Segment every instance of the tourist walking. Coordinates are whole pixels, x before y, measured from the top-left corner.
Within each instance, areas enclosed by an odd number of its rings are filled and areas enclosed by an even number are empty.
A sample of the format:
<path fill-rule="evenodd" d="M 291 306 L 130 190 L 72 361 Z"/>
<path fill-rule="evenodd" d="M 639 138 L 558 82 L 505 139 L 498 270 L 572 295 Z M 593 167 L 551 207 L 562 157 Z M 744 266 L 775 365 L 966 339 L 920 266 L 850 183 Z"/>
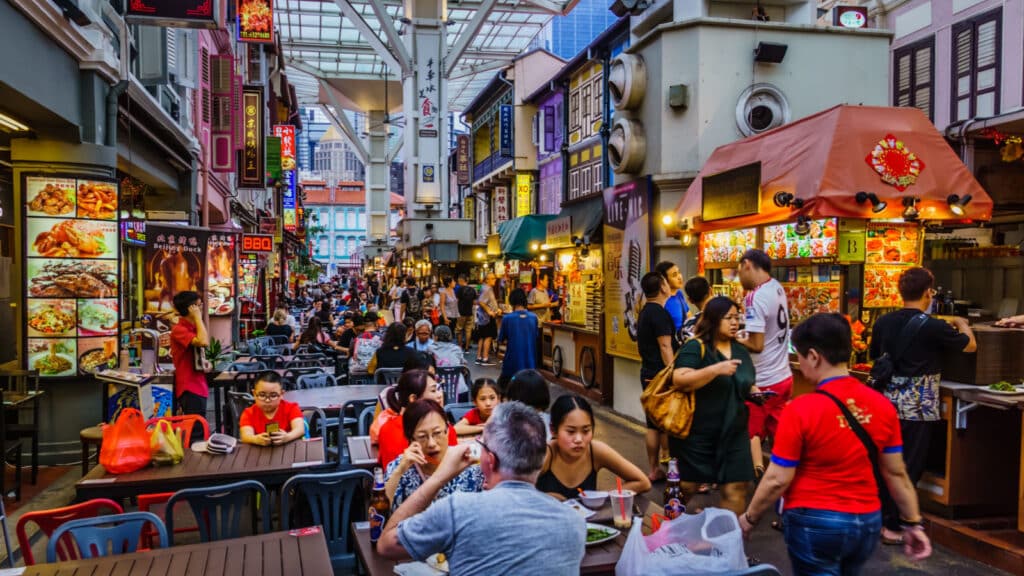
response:
<path fill-rule="evenodd" d="M 672 318 L 677 337 L 682 340 L 681 332 L 689 311 L 684 292 L 684 280 L 680 270 L 676 264 L 669 261 L 662 261 L 656 265 L 655 271 L 663 276 L 668 284 L 669 294 L 664 306 Z"/>
<path fill-rule="evenodd" d="M 496 276 L 492 273 L 488 273 L 485 278 L 483 287 L 477 302 L 479 309 L 477 315 L 478 339 L 479 339 L 476 358 L 476 364 L 486 366 L 492 366 L 496 364 L 490 360 L 491 348 L 497 333 L 497 323 L 501 313 L 495 293 Z"/>
<path fill-rule="evenodd" d="M 468 352 L 472 343 L 472 335 L 475 325 L 475 319 L 474 308 L 478 295 L 476 290 L 468 284 L 466 275 L 459 275 L 458 280 L 457 300 L 458 316 L 456 320 L 456 327 L 455 332 L 456 338 L 456 342 L 462 345 L 463 349 Z"/>
<path fill-rule="evenodd" d="M 652 379 L 665 367 L 671 365 L 679 344 L 671 315 L 665 310 L 664 305 L 670 295 L 667 280 L 658 272 L 649 272 L 641 280 L 641 288 L 644 293 L 646 302 L 639 316 L 638 323 L 638 348 L 641 358 L 640 376 L 642 389 L 646 389 Z M 659 464 L 659 453 L 663 446 L 667 446 L 667 437 L 650 417 L 645 414 L 646 425 L 647 429 L 645 439 L 648 463 L 648 477 L 652 482 L 664 479 L 665 475 Z"/>
<path fill-rule="evenodd" d="M 505 355 L 502 363 L 500 384 L 510 380 L 512 376 L 521 370 L 536 368 L 538 333 L 539 335 L 539 324 L 537 315 L 526 309 L 527 303 L 527 296 L 521 288 L 517 288 L 510 293 L 509 302 L 513 308 L 512 312 L 503 316 L 497 342 L 506 345 Z"/>
<path fill-rule="evenodd" d="M 440 291 L 440 301 L 439 308 L 441 316 L 441 323 L 449 328 L 454 334 L 457 328 L 457 321 L 460 316 L 458 302 L 455 291 L 456 281 L 451 277 L 446 277 L 443 281 L 443 285 Z"/>

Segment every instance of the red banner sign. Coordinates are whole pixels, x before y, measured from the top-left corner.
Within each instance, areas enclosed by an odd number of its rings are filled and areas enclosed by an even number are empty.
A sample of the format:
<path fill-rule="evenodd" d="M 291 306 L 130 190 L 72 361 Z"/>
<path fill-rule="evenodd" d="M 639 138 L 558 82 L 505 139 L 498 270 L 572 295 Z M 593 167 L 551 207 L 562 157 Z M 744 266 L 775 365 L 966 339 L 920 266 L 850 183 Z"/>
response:
<path fill-rule="evenodd" d="M 296 170 L 296 154 L 295 127 L 292 125 L 274 125 L 274 136 L 281 138 L 281 164 L 282 170 Z"/>

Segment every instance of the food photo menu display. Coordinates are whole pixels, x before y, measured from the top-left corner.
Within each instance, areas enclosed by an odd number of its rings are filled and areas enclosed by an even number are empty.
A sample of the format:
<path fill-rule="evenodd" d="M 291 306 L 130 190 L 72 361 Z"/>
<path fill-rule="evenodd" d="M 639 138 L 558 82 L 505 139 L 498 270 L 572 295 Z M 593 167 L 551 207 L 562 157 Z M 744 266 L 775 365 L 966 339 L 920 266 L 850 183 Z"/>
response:
<path fill-rule="evenodd" d="M 717 264 L 738 263 L 744 251 L 756 247 L 757 229 L 753 228 L 704 233 L 701 238 L 703 262 L 707 264 Z"/>
<path fill-rule="evenodd" d="M 866 229 L 863 308 L 896 308 L 903 305 L 898 290 L 898 280 L 903 271 L 920 263 L 921 251 L 921 232 L 918 226 L 914 224 L 882 223 L 869 223 Z"/>
<path fill-rule="evenodd" d="M 832 258 L 836 256 L 837 250 L 837 222 L 835 218 L 829 219 L 811 220 L 808 225 L 809 229 L 806 234 L 798 234 L 796 230 L 797 224 L 792 223 L 764 226 L 764 250 L 769 257 L 774 260 L 813 258 Z"/>
<path fill-rule="evenodd" d="M 116 181 L 48 176 L 25 176 L 23 188 L 25 205 L 27 368 L 39 371 L 41 377 L 65 377 L 91 373 L 95 368 L 116 362 L 119 330 L 118 278 L 119 268 L 118 187 Z"/>

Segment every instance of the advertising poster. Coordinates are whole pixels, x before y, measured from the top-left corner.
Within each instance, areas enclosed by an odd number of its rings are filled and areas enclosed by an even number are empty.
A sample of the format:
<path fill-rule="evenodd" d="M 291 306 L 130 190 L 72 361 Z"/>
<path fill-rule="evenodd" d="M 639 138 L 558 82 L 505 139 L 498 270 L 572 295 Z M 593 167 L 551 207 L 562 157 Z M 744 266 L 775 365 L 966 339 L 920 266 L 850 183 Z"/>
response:
<path fill-rule="evenodd" d="M 259 274 L 259 255 L 255 253 L 241 253 L 239 263 L 239 294 L 240 298 L 252 300 L 256 300 L 257 296 L 257 289 Z"/>
<path fill-rule="evenodd" d="M 647 179 L 641 179 L 604 190 L 605 213 L 604 236 L 606 326 L 605 331 L 606 349 L 609 354 L 635 360 L 640 360 L 637 344 L 638 320 L 642 295 L 640 280 L 650 268 L 650 230 L 648 217 L 649 201 L 649 185 Z"/>
<path fill-rule="evenodd" d="M 207 243 L 209 235 L 209 231 L 186 227 L 150 224 L 147 229 L 147 244 L 145 258 L 144 284 L 145 312 L 159 317 L 173 314 L 173 296 L 182 291 L 194 291 L 202 293 L 206 264 Z"/>
<path fill-rule="evenodd" d="M 261 43 L 273 43 L 273 0 L 238 0 L 236 9 L 238 29 L 238 40 L 242 42 Z"/>
<path fill-rule="evenodd" d="M 234 311 L 236 298 L 235 269 L 235 236 L 231 234 L 215 234 L 210 235 L 208 240 L 207 263 L 207 304 L 209 315 L 214 316 L 229 316 Z"/>
<path fill-rule="evenodd" d="M 702 261 L 706 265 L 738 263 L 744 251 L 756 247 L 757 228 L 748 228 L 715 232 L 708 232 L 701 235 L 701 247 Z"/>
<path fill-rule="evenodd" d="M 116 182 L 51 176 L 26 176 L 24 181 L 26 248 L 26 328 L 28 369 L 39 370 L 41 377 L 64 377 L 88 373 L 99 366 L 117 360 L 120 317 L 118 304 L 119 266 L 118 188 Z"/>

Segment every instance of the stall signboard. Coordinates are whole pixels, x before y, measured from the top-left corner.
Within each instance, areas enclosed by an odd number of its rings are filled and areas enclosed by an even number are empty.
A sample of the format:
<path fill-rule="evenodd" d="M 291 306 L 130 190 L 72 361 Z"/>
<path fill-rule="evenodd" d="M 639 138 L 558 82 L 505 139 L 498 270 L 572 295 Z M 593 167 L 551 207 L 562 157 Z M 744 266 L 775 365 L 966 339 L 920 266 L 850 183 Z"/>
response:
<path fill-rule="evenodd" d="M 505 186 L 496 186 L 494 189 L 494 219 L 493 217 L 494 231 L 503 222 L 509 220 L 509 209 L 508 188 Z"/>
<path fill-rule="evenodd" d="M 234 311 L 236 298 L 235 265 L 235 254 L 236 237 L 234 234 L 214 233 L 208 237 L 207 264 L 207 303 L 208 311 L 211 316 L 228 316 Z"/>
<path fill-rule="evenodd" d="M 281 138 L 276 136 L 268 136 L 265 139 L 264 151 L 265 149 L 265 166 L 267 178 L 275 181 L 280 179 L 282 176 L 281 151 Z"/>
<path fill-rule="evenodd" d="M 528 215 L 532 213 L 532 182 L 530 174 L 516 174 L 516 217 L 520 217 Z"/>
<path fill-rule="evenodd" d="M 809 221 L 809 233 L 801 235 L 796 233 L 796 223 L 790 223 L 766 226 L 764 228 L 763 248 L 767 255 L 774 260 L 811 259 L 834 259 L 837 254 L 837 221 L 833 218 Z"/>
<path fill-rule="evenodd" d="M 67 377 L 91 373 L 95 368 L 117 361 L 120 323 L 119 296 L 119 267 L 120 242 L 118 221 L 118 184 L 111 180 L 58 175 L 25 175 L 22 188 L 25 200 L 26 260 L 26 301 L 27 369 L 38 370 L 42 378 Z"/>
<path fill-rule="evenodd" d="M 284 173 L 285 181 L 285 185 L 283 189 L 282 205 L 283 211 L 283 226 L 285 231 L 296 232 L 297 226 L 297 220 L 295 175 L 295 171 L 288 171 Z"/>
<path fill-rule="evenodd" d="M 644 273 L 650 269 L 651 245 L 649 218 L 650 193 L 648 179 L 644 178 L 605 189 L 604 194 L 605 211 L 604 236 L 605 269 L 604 278 L 606 314 L 605 344 L 608 354 L 636 360 L 640 359 L 637 344 L 638 319 L 642 297 L 640 281 Z"/>
<path fill-rule="evenodd" d="M 752 228 L 740 229 L 705 233 L 700 236 L 702 260 L 704 266 L 726 265 L 738 263 L 743 253 L 748 249 L 757 247 L 757 228 Z"/>
<path fill-rule="evenodd" d="M 554 247 L 568 246 L 572 245 L 572 220 L 571 215 L 553 219 L 546 222 L 546 242 L 549 246 Z"/>
<path fill-rule="evenodd" d="M 501 157 L 512 157 L 513 137 L 512 129 L 513 121 L 513 106 L 509 105 L 499 105 L 499 152 Z"/>
<path fill-rule="evenodd" d="M 239 187 L 247 187 L 261 188 L 265 185 L 264 162 L 265 158 L 263 128 L 263 88 L 258 86 L 247 86 L 243 89 L 242 100 L 243 126 L 242 153 L 242 161 L 239 167 Z"/>
<path fill-rule="evenodd" d="M 274 248 L 274 238 L 272 234 L 242 234 L 241 252 L 248 253 L 265 253 L 272 252 Z"/>
<path fill-rule="evenodd" d="M 716 174 L 702 177 L 702 219 L 705 222 L 760 213 L 760 204 L 761 162 L 756 162 Z"/>
<path fill-rule="evenodd" d="M 220 13 L 220 2 L 216 0 L 129 0 L 125 9 L 125 20 L 130 23 L 151 26 L 160 26 L 182 28 L 192 28 L 215 29 L 221 26 L 216 16 Z"/>
<path fill-rule="evenodd" d="M 470 182 L 470 137 L 466 134 L 457 135 L 457 149 L 456 162 L 457 184 L 462 185 L 468 185 Z"/>
<path fill-rule="evenodd" d="M 273 44 L 273 0 L 236 0 L 236 13 L 238 33 L 238 40 L 241 42 Z"/>
<path fill-rule="evenodd" d="M 921 258 L 921 232 L 917 224 L 881 223 L 867 223 L 865 234 L 864 294 L 862 304 L 863 308 L 893 308 L 902 306 L 902 301 L 898 289 L 898 281 L 901 274 L 908 268 L 919 265 Z"/>
<path fill-rule="evenodd" d="M 121 239 L 126 245 L 135 246 L 145 246 L 146 242 L 146 224 L 145 220 L 131 219 L 126 219 L 120 221 Z"/>
<path fill-rule="evenodd" d="M 296 153 L 295 126 L 287 124 L 285 125 L 275 125 L 273 129 L 275 136 L 281 139 L 280 155 L 281 157 L 281 166 L 283 170 L 296 170 Z"/>
<path fill-rule="evenodd" d="M 259 275 L 259 268 L 260 256 L 256 253 L 243 253 L 239 255 L 239 297 L 253 300 L 257 300 L 257 286 Z"/>

